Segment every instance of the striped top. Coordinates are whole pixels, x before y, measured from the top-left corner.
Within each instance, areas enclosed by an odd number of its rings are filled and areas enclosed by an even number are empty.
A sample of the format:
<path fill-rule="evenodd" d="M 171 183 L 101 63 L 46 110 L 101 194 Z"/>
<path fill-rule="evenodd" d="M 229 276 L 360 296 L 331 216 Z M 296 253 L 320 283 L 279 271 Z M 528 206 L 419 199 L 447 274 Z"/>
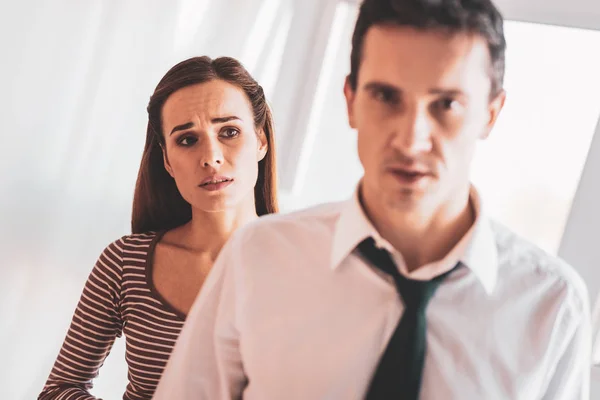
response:
<path fill-rule="evenodd" d="M 185 320 L 185 315 L 172 307 L 162 298 L 153 285 L 152 276 L 152 260 L 155 247 L 162 234 L 152 232 L 126 236 L 110 244 L 101 254 L 86 283 L 62 347 L 46 384 L 38 399 L 84 400 L 97 399 L 88 392 L 92 387 L 92 380 L 96 377 L 116 338 L 124 334 L 126 339 L 126 359 L 128 366 L 128 383 L 123 400 L 151 399 L 167 361 Z"/>

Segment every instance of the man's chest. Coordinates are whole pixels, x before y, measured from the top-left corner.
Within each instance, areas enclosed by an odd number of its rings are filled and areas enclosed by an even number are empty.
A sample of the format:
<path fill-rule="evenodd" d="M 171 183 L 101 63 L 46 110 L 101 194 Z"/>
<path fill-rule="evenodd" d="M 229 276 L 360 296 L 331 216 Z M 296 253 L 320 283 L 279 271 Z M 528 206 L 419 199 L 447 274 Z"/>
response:
<path fill-rule="evenodd" d="M 282 387 L 294 388 L 306 398 L 362 398 L 380 357 L 401 317 L 403 306 L 394 287 L 376 275 L 372 285 L 350 279 L 345 285 L 356 285 L 351 288 L 324 284 L 279 286 L 268 302 L 260 296 L 250 296 L 242 308 L 240 342 L 244 367 L 252 386 L 273 387 L 273 382 Z M 547 353 L 552 344 L 552 330 L 540 330 L 539 324 L 551 326 L 553 316 L 519 301 L 518 297 L 511 300 L 488 297 L 466 290 L 459 297 L 448 287 L 442 288 L 427 310 L 427 347 L 423 377 L 422 399 L 535 399 L 542 392 L 549 368 Z"/>

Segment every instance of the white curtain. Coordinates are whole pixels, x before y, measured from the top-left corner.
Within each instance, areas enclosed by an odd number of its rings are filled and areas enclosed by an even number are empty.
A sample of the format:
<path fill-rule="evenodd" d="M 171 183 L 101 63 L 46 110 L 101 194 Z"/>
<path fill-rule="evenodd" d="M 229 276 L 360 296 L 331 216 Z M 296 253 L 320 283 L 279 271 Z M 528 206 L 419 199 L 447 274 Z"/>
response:
<path fill-rule="evenodd" d="M 62 342 L 86 278 L 101 250 L 111 241 L 128 233 L 133 188 L 145 138 L 147 101 L 160 77 L 175 63 L 193 55 L 227 55 L 239 58 L 263 85 L 275 111 L 280 161 L 287 159 L 297 141 L 289 139 L 306 126 L 336 8 L 336 0 L 123 0 L 119 1 L 35 0 L 0 3 L 0 147 L 0 344 L 0 399 L 33 399 L 42 388 Z M 125 371 L 119 343 L 114 351 L 119 355 L 102 370 L 96 395 L 118 399 L 124 391 Z M 288 177 L 294 175 L 294 166 L 289 167 Z"/>

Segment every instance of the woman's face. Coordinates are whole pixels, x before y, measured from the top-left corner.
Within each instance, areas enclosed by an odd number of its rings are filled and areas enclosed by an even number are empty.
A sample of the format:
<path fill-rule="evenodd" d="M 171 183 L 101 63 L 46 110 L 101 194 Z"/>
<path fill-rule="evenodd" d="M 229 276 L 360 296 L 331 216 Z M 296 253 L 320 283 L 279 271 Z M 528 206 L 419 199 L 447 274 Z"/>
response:
<path fill-rule="evenodd" d="M 234 85 L 221 80 L 213 80 L 208 82 L 189 86 L 176 91 L 166 101 L 162 110 L 162 123 L 165 146 L 163 151 L 165 168 L 174 179 L 181 195 L 195 209 L 210 212 L 220 211 L 237 206 L 246 201 L 254 201 L 254 189 L 258 174 L 258 162 L 263 159 L 267 151 L 267 141 L 264 132 L 256 132 L 251 104 L 243 90 Z"/>

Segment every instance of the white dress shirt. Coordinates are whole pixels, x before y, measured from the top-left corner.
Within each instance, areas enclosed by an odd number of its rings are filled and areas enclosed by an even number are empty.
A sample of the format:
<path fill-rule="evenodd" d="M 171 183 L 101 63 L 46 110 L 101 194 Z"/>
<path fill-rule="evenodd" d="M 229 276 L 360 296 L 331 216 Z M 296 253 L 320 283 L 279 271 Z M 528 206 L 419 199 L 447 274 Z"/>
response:
<path fill-rule="evenodd" d="M 363 398 L 379 360 L 403 312 L 403 306 L 393 283 L 356 254 L 354 247 L 367 237 L 378 235 L 364 214 L 356 195 L 349 201 L 319 206 L 290 214 L 266 216 L 239 230 L 224 247 L 190 313 L 154 397 L 159 400 L 176 399 L 322 400 Z M 475 194 L 476 222 L 466 237 L 449 256 L 459 258 L 463 266 L 445 279 L 430 302 L 427 311 L 427 346 L 420 399 L 431 400 L 576 400 L 588 400 L 591 365 L 591 330 L 587 290 L 580 276 L 566 263 L 549 255 L 484 216 Z"/>

